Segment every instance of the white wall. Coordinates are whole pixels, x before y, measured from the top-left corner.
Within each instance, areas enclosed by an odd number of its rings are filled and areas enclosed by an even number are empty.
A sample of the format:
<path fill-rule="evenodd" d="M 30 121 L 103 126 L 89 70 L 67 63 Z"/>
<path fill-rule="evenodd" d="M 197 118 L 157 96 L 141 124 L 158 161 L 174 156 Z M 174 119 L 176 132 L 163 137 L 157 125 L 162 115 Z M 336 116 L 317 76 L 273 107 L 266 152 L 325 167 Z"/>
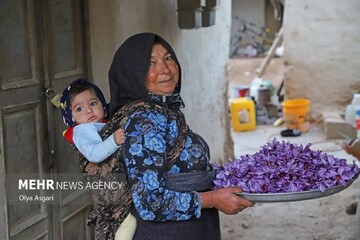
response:
<path fill-rule="evenodd" d="M 360 0 L 345 0 L 341 1 L 335 0 L 297 0 L 295 1 L 285 1 L 284 33 L 285 53 L 285 84 L 286 98 L 308 98 L 311 100 L 310 111 L 314 113 L 320 113 L 326 110 L 336 110 L 343 111 L 346 104 L 350 103 L 352 95 L 355 91 L 360 91 L 360 76 L 359 72 L 360 62 Z"/>
<path fill-rule="evenodd" d="M 265 0 L 225 0 L 232 2 L 231 12 L 232 16 L 231 31 L 231 39 L 235 39 L 237 35 L 237 31 L 242 28 L 243 22 L 234 17 L 239 17 L 244 20 L 250 23 L 256 25 L 252 29 L 259 31 L 260 27 L 265 27 Z M 244 45 L 246 45 L 246 39 L 244 39 Z"/>
<path fill-rule="evenodd" d="M 92 63 L 94 80 L 104 89 L 108 96 L 107 72 L 111 62 L 113 55 L 120 44 L 130 35 L 140 32 L 148 31 L 157 33 L 169 41 L 176 52 L 182 68 L 182 96 L 186 105 L 184 111 L 190 128 L 204 137 L 210 146 L 212 160 L 217 162 L 226 161 L 233 155 L 233 147 L 230 135 L 229 121 L 227 105 L 227 83 L 226 68 L 230 38 L 231 6 L 231 1 L 227 0 L 220 1 L 216 11 L 216 24 L 210 27 L 193 30 L 182 30 L 178 28 L 177 11 L 177 0 L 153 0 L 149 1 L 139 0 L 109 0 L 105 1 L 89 0 Z"/>
<path fill-rule="evenodd" d="M 257 25 L 258 26 L 264 26 L 265 24 L 265 0 L 231 0 L 232 4 L 231 12 L 234 19 L 235 16 L 240 17 L 245 20 L 249 21 Z M 232 24 L 231 32 L 235 32 L 236 28 L 238 22 L 237 21 L 233 19 L 234 21 Z"/>

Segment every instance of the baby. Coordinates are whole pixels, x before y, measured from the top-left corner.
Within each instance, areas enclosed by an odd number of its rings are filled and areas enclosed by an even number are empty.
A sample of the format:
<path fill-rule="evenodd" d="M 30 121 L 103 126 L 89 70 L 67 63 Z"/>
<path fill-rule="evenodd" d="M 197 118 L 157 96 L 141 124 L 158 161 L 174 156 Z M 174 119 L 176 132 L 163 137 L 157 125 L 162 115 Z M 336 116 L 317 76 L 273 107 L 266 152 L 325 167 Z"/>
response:
<path fill-rule="evenodd" d="M 124 141 L 125 138 L 123 129 L 117 129 L 114 133 L 104 140 L 100 137 L 99 132 L 105 125 L 107 113 L 108 111 L 106 101 L 100 89 L 95 84 L 83 79 L 79 79 L 72 82 L 63 92 L 63 94 L 60 100 L 60 105 L 64 123 L 70 127 L 64 131 L 63 135 L 70 143 L 74 144 L 83 156 L 89 161 L 94 163 L 98 163 L 105 160 L 117 150 Z M 122 239 L 132 239 L 136 228 L 136 220 L 130 213 L 121 224 L 115 235 L 115 240 Z"/>

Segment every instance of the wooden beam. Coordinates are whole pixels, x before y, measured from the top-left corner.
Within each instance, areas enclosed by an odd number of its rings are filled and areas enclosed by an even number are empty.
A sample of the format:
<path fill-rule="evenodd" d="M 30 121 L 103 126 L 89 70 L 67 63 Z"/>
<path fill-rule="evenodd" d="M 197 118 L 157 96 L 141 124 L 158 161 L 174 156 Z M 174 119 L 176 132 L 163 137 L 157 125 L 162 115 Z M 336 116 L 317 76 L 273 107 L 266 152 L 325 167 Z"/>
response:
<path fill-rule="evenodd" d="M 283 27 L 281 27 L 277 35 L 268 51 L 267 55 L 266 56 L 263 60 L 260 67 L 256 71 L 258 77 L 261 78 L 265 71 L 267 66 L 274 55 L 275 53 L 276 48 L 280 46 L 282 42 L 283 38 Z"/>

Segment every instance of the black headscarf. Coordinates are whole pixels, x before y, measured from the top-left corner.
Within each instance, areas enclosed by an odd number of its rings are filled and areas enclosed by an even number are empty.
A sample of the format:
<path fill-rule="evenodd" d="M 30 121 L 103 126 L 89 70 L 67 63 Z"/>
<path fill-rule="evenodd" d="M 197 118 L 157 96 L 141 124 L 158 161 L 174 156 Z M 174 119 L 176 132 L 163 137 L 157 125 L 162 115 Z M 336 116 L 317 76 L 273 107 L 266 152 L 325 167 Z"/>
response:
<path fill-rule="evenodd" d="M 174 51 L 167 41 L 158 35 L 153 33 L 139 33 L 130 37 L 119 47 L 114 56 L 109 72 L 110 98 L 109 113 L 111 117 L 120 108 L 129 103 L 136 101 L 143 101 L 151 103 L 155 101 L 148 92 L 145 86 L 146 76 L 148 72 L 150 64 L 152 49 L 154 43 L 160 43 L 172 56 L 178 66 L 179 72 L 179 79 L 174 92 L 178 96 L 178 100 L 183 104 L 179 94 L 181 89 L 181 68 L 175 53 Z"/>

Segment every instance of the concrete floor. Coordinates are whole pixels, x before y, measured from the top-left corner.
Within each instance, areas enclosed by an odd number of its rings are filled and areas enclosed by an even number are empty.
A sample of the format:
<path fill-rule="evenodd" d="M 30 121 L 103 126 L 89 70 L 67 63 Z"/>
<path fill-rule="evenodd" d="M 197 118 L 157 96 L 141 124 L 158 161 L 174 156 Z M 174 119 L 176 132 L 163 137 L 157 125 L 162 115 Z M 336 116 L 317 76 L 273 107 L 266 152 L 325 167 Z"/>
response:
<path fill-rule="evenodd" d="M 232 131 L 232 135 L 234 142 L 234 153 L 235 157 L 246 154 L 250 153 L 251 154 L 255 153 L 259 148 L 267 142 L 272 140 L 273 138 L 277 138 L 278 140 L 282 140 L 300 144 L 305 144 L 312 143 L 312 149 L 318 149 L 334 155 L 334 156 L 344 158 L 350 158 L 350 156 L 341 148 L 341 144 L 346 140 L 336 139 L 338 140 L 327 140 L 325 134 L 322 129 L 322 122 L 317 125 L 312 125 L 307 133 L 303 133 L 297 137 L 282 137 L 279 133 L 287 127 L 284 125 L 277 127 L 270 125 L 263 125 L 257 126 L 256 130 L 252 131 L 242 132 L 236 132 Z"/>
<path fill-rule="evenodd" d="M 229 92 L 229 96 L 231 96 L 231 90 L 233 86 L 242 85 L 246 85 L 250 86 L 253 79 L 257 77 L 256 71 L 261 65 L 263 58 L 235 58 L 229 60 L 228 64 Z M 270 61 L 267 67 L 265 73 L 260 77 L 264 80 L 269 80 L 274 86 L 276 90 L 279 87 L 283 79 L 284 71 L 284 66 L 283 59 L 279 58 L 275 58 Z"/>

